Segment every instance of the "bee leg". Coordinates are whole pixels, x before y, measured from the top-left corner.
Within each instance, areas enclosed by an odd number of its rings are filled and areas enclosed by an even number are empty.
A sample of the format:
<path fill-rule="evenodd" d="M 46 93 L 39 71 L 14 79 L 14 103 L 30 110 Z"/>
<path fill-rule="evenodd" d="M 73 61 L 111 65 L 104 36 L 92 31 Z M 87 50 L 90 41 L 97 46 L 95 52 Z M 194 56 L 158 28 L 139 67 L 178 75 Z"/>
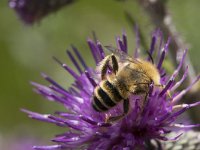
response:
<path fill-rule="evenodd" d="M 109 114 L 105 114 L 105 122 L 108 123 L 109 121 L 109 119 L 111 115 Z"/>
<path fill-rule="evenodd" d="M 123 107 L 124 113 L 123 111 L 123 116 L 127 115 L 129 111 L 129 105 L 130 107 L 129 99 L 125 99 L 123 102 Z"/>
<path fill-rule="evenodd" d="M 150 93 L 146 92 L 145 93 L 144 101 L 145 103 L 148 97 L 148 94 Z"/>
<path fill-rule="evenodd" d="M 118 67 L 118 62 L 116 56 L 113 54 L 111 54 L 112 64 L 113 70 L 115 75 L 117 73 L 118 69 L 119 65 Z"/>
<path fill-rule="evenodd" d="M 128 114 L 129 110 L 129 99 L 125 99 L 123 102 L 123 111 L 124 111 L 122 115 L 112 117 L 106 118 L 106 122 L 109 122 L 107 123 L 112 122 L 113 122 L 117 121 L 121 119 L 126 115 Z"/>
<path fill-rule="evenodd" d="M 117 59 L 114 54 L 110 54 L 112 55 L 109 55 L 103 59 L 105 59 L 103 66 L 102 64 L 101 74 L 101 78 L 102 80 L 105 79 L 107 71 L 109 67 L 109 63 L 111 60 L 112 64 L 112 70 L 114 73 L 115 75 L 117 73 L 118 69 L 118 64 Z"/>

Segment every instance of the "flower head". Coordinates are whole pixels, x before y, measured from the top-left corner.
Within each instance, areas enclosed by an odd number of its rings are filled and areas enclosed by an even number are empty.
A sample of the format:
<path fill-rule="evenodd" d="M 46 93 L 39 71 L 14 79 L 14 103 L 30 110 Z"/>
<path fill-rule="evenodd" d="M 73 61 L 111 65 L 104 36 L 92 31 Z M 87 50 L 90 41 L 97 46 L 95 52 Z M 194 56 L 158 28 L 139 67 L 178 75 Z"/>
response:
<path fill-rule="evenodd" d="M 38 0 L 10 0 L 9 2 L 9 6 L 14 9 L 22 20 L 24 22 L 27 24 L 32 24 L 39 21 L 44 17 L 49 14 L 49 13 L 54 12 L 58 10 L 64 6 L 72 3 L 74 0 Z"/>
<path fill-rule="evenodd" d="M 176 82 L 175 79 L 177 76 L 185 58 L 187 50 L 184 51 L 179 65 L 172 75 L 167 75 L 162 65 L 168 50 L 170 39 L 164 45 L 160 39 L 159 41 L 160 34 L 159 30 L 153 33 L 151 45 L 149 51 L 149 56 L 145 59 L 151 63 L 152 56 L 156 56 L 154 59 L 154 63 L 158 70 L 161 76 L 160 82 L 165 87 L 159 88 L 151 84 L 149 90 L 145 104 L 142 96 L 133 94 L 129 96 L 130 104 L 130 111 L 124 118 L 113 123 L 109 123 L 105 121 L 108 116 L 115 116 L 123 113 L 123 107 L 121 103 L 104 113 L 95 111 L 91 104 L 93 94 L 95 87 L 99 84 L 101 80 L 97 71 L 93 68 L 88 67 L 78 51 L 73 45 L 72 48 L 75 56 L 69 51 L 66 52 L 78 71 L 78 74 L 68 66 L 55 59 L 66 71 L 73 76 L 75 81 L 70 88 L 66 90 L 45 74 L 41 74 L 50 84 L 50 86 L 46 86 L 36 83 L 32 83 L 38 93 L 47 98 L 48 100 L 60 103 L 69 111 L 64 112 L 56 111 L 54 115 L 50 114 L 41 114 L 25 110 L 24 110 L 31 118 L 55 124 L 62 127 L 66 127 L 71 129 L 67 132 L 56 136 L 52 141 L 58 144 L 49 146 L 35 146 L 34 149 L 78 149 L 76 148 L 92 150 L 96 149 L 101 150 L 142 149 L 146 149 L 152 141 L 156 141 L 159 146 L 159 141 L 173 141 L 178 139 L 182 134 L 177 134 L 173 137 L 166 136 L 171 132 L 178 131 L 178 129 L 195 127 L 200 125 L 186 125 L 181 122 L 177 122 L 177 117 L 190 108 L 200 104 L 200 101 L 192 104 L 182 104 L 178 105 L 177 103 L 187 91 L 189 91 L 193 85 L 199 81 L 200 77 L 199 75 L 190 86 L 179 92 L 175 92 L 187 76 L 188 67 L 180 80 Z M 99 41 L 93 41 L 89 39 L 88 43 L 96 65 L 98 65 L 105 56 L 104 48 Z M 122 37 L 123 38 L 117 37 L 116 41 L 118 50 L 128 56 L 127 38 L 125 32 Z M 139 47 L 137 46 L 133 57 L 136 59 L 140 56 L 138 52 Z"/>

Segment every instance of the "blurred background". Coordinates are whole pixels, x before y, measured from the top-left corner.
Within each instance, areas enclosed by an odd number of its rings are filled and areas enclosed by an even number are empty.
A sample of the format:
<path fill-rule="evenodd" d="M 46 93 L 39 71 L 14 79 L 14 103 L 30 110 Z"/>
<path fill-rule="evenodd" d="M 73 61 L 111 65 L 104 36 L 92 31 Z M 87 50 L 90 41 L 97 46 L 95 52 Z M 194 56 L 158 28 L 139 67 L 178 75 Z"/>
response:
<path fill-rule="evenodd" d="M 94 66 L 94 64 L 86 42 L 87 38 L 92 36 L 92 31 L 95 31 L 99 39 L 104 45 L 115 44 L 115 37 L 121 34 L 123 30 L 127 31 L 129 48 L 133 49 L 135 45 L 135 40 L 132 28 L 128 23 L 124 15 L 125 10 L 129 12 L 137 21 L 142 31 L 149 42 L 151 33 L 154 28 L 146 14 L 136 1 L 132 0 L 128 0 L 124 2 L 109 0 L 93 1 L 95 0 L 80 0 L 73 4 L 65 7 L 61 10 L 46 17 L 41 21 L 31 26 L 23 23 L 12 9 L 8 8 L 8 1 L 2 0 L 0 7 L 0 94 L 0 147 L 5 144 L 2 140 L 6 138 L 12 139 L 13 135 L 16 137 L 22 137 L 29 136 L 36 138 L 53 137 L 54 134 L 61 133 L 65 130 L 55 126 L 29 119 L 26 114 L 22 113 L 19 109 L 23 108 L 42 113 L 51 113 L 59 109 L 64 110 L 63 107 L 55 103 L 47 101 L 43 98 L 32 91 L 32 87 L 29 81 L 35 81 L 39 83 L 47 84 L 40 75 L 41 72 L 45 72 L 63 86 L 67 88 L 73 81 L 71 77 L 56 63 L 53 61 L 52 56 L 55 56 L 64 62 L 72 66 L 66 55 L 66 49 L 70 49 L 71 44 L 75 45 L 83 55 L 89 65 Z M 189 45 L 189 53 L 196 72 L 200 71 L 199 59 L 200 53 L 200 29 L 199 31 L 200 23 L 199 8 L 200 4 L 200 0 L 169 0 L 167 4 L 170 13 L 179 33 Z"/>

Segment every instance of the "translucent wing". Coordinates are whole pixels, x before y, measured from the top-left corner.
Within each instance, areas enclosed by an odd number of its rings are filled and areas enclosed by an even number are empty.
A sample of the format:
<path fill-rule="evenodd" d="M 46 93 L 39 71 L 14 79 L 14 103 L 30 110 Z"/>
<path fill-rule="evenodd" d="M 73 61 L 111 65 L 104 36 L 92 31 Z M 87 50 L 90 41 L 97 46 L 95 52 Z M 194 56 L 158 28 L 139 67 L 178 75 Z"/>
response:
<path fill-rule="evenodd" d="M 139 60 L 135 59 L 132 57 L 131 57 L 127 54 L 121 50 L 112 46 L 104 46 L 105 48 L 114 54 L 119 57 L 119 61 L 123 63 L 124 62 L 128 62 L 126 61 L 138 64 L 141 63 Z"/>
<path fill-rule="evenodd" d="M 134 78 L 142 77 L 143 81 L 144 79 L 146 83 L 147 81 L 147 84 L 150 79 L 144 71 L 135 69 L 134 70 L 133 72 L 133 68 L 129 67 L 129 66 L 128 64 L 126 68 L 132 70 L 132 71 L 135 75 L 134 74 L 135 77 Z M 139 83 L 140 83 L 140 81 L 136 81 Z"/>

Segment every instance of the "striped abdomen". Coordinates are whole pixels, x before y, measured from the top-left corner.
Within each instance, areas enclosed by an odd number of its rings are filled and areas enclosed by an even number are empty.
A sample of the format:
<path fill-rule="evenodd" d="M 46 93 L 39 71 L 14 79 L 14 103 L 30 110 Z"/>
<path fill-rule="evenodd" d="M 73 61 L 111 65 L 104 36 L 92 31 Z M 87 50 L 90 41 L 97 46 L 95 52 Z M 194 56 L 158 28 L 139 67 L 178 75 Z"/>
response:
<path fill-rule="evenodd" d="M 95 110 L 101 112 L 109 110 L 110 108 L 115 106 L 116 104 L 122 100 L 122 98 L 119 92 L 116 87 L 111 84 L 108 80 L 105 80 L 101 81 L 100 85 L 95 88 L 93 98 L 92 105 Z"/>

